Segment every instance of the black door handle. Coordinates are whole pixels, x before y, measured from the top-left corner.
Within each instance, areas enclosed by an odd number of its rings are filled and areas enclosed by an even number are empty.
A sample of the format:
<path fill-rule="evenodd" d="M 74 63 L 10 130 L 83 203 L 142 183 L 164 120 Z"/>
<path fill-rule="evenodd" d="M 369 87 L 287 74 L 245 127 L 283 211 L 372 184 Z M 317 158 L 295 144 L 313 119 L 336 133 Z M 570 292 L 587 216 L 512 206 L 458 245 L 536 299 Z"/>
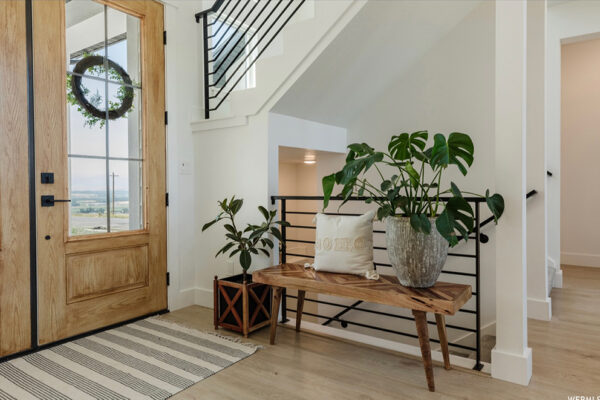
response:
<path fill-rule="evenodd" d="M 41 198 L 41 206 L 44 207 L 52 207 L 58 202 L 71 202 L 71 200 L 70 199 L 66 200 L 61 200 L 55 199 L 53 195 L 42 195 Z"/>

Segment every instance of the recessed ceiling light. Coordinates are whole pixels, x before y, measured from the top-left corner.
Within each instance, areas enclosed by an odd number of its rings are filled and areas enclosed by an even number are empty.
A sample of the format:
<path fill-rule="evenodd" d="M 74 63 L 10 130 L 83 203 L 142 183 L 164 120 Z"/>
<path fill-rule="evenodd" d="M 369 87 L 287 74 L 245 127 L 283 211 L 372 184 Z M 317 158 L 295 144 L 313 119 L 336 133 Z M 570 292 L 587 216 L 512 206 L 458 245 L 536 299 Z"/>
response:
<path fill-rule="evenodd" d="M 315 164 L 316 162 L 316 160 L 304 160 L 304 163 L 307 164 Z"/>

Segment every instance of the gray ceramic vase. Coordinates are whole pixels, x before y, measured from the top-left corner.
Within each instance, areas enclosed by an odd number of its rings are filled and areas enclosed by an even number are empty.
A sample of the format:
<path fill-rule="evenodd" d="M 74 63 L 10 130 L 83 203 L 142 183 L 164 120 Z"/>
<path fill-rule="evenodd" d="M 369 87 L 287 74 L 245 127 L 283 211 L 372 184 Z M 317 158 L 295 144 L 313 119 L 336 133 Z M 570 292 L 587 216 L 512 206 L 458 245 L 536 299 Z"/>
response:
<path fill-rule="evenodd" d="M 430 218 L 432 229 L 429 235 L 416 231 L 411 227 L 409 217 L 387 217 L 386 222 L 386 236 L 388 257 L 401 284 L 408 287 L 419 288 L 425 288 L 433 286 L 437 280 L 446 261 L 449 247 L 448 243 L 435 228 L 435 219 Z"/>

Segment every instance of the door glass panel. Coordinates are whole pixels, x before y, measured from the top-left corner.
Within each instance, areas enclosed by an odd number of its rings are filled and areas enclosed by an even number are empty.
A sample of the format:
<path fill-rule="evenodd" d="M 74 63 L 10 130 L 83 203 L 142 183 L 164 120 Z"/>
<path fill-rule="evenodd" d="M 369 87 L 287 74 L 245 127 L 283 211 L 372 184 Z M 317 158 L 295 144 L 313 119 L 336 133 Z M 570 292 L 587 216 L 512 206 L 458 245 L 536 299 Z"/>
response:
<path fill-rule="evenodd" d="M 67 63 L 67 71 L 73 71 L 74 67 L 86 55 L 104 55 L 105 30 L 104 13 L 104 6 L 92 0 L 78 0 L 76 1 L 67 1 L 65 7 Z M 87 74 L 93 74 L 94 70 L 84 72 Z"/>
<path fill-rule="evenodd" d="M 68 134 L 70 193 L 72 201 L 70 211 L 70 236 L 143 229 L 143 176 L 142 95 L 140 61 L 140 23 L 139 19 L 90 0 L 66 1 L 67 85 Z"/>
<path fill-rule="evenodd" d="M 110 39 L 109 45 L 107 49 L 108 58 L 116 62 L 126 71 L 134 86 L 140 86 L 141 78 L 140 27 L 140 22 L 139 18 L 135 17 L 114 9 L 108 8 L 107 13 L 107 28 Z M 118 82 L 122 82 L 123 78 L 115 75 L 114 79 Z"/>
<path fill-rule="evenodd" d="M 142 173 L 142 162 L 136 161 L 111 160 L 109 167 L 110 190 L 109 197 L 111 204 L 111 232 L 117 232 L 129 230 L 138 230 L 143 228 L 142 224 L 143 220 L 142 193 L 141 179 Z"/>
<path fill-rule="evenodd" d="M 68 109 L 69 155 L 106 156 L 106 130 L 103 124 L 105 119 L 96 117 L 87 111 L 78 101 L 70 85 L 80 83 L 81 92 L 92 105 L 103 109 L 106 99 L 106 86 L 104 82 L 86 77 L 67 75 L 67 83 L 69 88 L 67 89 Z"/>
<path fill-rule="evenodd" d="M 71 187 L 71 202 L 70 235 L 74 236 L 95 234 L 107 232 L 108 217 L 106 204 L 107 202 L 106 179 L 106 161 L 101 159 L 70 157 L 69 162 Z"/>
<path fill-rule="evenodd" d="M 127 86 L 110 83 L 108 87 L 109 99 L 110 102 L 120 104 L 123 100 L 127 101 L 129 97 L 133 97 L 129 111 L 119 119 L 109 121 L 109 152 L 111 157 L 125 158 L 138 161 L 142 158 L 142 135 L 141 104 L 141 90 L 137 88 L 131 88 Z"/>

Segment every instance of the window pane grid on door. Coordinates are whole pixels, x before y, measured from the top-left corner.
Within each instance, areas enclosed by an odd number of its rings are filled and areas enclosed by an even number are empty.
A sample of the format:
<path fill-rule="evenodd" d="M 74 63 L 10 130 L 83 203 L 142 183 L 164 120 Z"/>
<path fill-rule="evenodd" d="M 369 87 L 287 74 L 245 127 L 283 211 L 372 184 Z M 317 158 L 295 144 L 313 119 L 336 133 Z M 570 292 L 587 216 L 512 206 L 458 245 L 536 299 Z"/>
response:
<path fill-rule="evenodd" d="M 141 101 L 142 95 L 140 64 L 140 26 L 139 19 L 105 6 L 98 8 L 96 2 L 84 0 L 77 15 L 67 17 L 67 82 L 69 121 L 68 132 L 69 150 L 68 154 L 71 198 L 70 219 L 70 235 L 75 236 L 143 229 L 143 169 Z M 87 43 L 81 41 L 82 32 L 92 36 Z"/>
<path fill-rule="evenodd" d="M 121 86 L 137 89 L 141 89 L 140 85 L 133 82 L 131 84 L 123 82 L 124 81 L 114 80 L 109 77 L 108 76 L 108 80 L 105 76 L 101 77 L 85 74 L 75 73 L 71 71 L 67 71 L 68 76 L 76 76 L 84 78 L 89 80 L 93 80 L 98 81 L 103 83 L 106 82 L 114 84 Z"/>
<path fill-rule="evenodd" d="M 119 161 L 117 160 L 126 161 L 144 161 L 143 159 L 139 158 L 117 157 L 111 157 L 97 156 L 89 155 L 73 154 L 69 154 L 68 157 L 71 158 L 83 158 L 96 159 L 107 160 L 105 159 Z"/>

